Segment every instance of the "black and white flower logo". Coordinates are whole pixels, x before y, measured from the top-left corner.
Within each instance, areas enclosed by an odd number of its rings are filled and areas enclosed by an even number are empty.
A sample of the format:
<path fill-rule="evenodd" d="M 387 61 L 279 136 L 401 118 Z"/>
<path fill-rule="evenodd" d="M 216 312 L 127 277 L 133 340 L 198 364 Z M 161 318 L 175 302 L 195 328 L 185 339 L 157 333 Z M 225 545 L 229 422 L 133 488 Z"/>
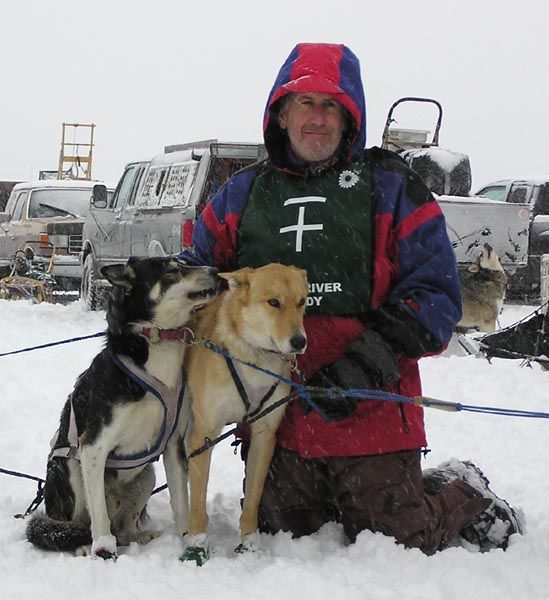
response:
<path fill-rule="evenodd" d="M 348 170 L 344 170 L 340 174 L 338 182 L 340 187 L 344 189 L 348 189 L 353 187 L 359 180 L 358 176 L 355 172 Z"/>

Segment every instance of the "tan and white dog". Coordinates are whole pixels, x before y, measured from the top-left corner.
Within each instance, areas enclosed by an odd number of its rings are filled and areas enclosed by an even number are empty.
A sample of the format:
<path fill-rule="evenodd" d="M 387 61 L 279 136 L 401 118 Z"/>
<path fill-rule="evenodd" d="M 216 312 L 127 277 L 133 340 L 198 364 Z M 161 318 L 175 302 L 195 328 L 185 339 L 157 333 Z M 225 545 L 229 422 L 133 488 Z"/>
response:
<path fill-rule="evenodd" d="M 226 348 L 231 355 L 289 378 L 291 367 L 289 359 L 305 350 L 307 342 L 303 324 L 308 287 L 305 271 L 295 267 L 272 264 L 256 269 L 244 269 L 220 276 L 227 280 L 229 288 L 195 316 L 195 335 Z M 187 457 L 204 445 L 205 439 L 216 439 L 225 425 L 241 421 L 247 416 L 271 405 L 290 393 L 289 385 L 275 380 L 270 376 L 234 361 L 231 365 L 224 356 L 216 354 L 200 345 L 193 345 L 186 357 L 187 382 L 192 396 L 191 419 L 186 437 Z M 250 537 L 258 528 L 258 509 L 264 484 L 274 449 L 276 431 L 284 413 L 285 403 L 251 425 L 251 442 L 247 461 L 244 504 L 240 521 L 241 542 L 244 548 L 251 543 Z M 190 514 L 185 540 L 186 550 L 182 558 L 200 563 L 208 555 L 206 498 L 211 457 L 211 448 L 189 459 Z"/>
<path fill-rule="evenodd" d="M 495 330 L 497 318 L 502 308 L 505 297 L 507 278 L 498 256 L 490 245 L 485 244 L 477 259 L 461 277 L 461 287 L 463 310 L 462 320 L 458 324 L 458 328 L 476 328 L 482 331 L 491 332 Z"/>

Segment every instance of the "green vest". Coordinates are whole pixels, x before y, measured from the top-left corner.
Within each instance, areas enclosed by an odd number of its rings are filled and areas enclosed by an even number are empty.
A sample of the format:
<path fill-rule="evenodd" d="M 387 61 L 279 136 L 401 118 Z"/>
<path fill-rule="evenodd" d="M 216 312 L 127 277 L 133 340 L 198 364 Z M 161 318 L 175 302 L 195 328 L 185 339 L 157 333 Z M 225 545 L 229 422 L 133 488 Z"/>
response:
<path fill-rule="evenodd" d="M 373 201 L 371 167 L 361 159 L 348 165 L 332 167 L 319 175 L 304 177 L 285 174 L 267 164 L 255 179 L 238 230 L 238 266 L 255 268 L 273 262 L 297 266 L 307 270 L 309 283 L 308 314 L 335 315 L 355 315 L 367 312 L 371 305 L 373 237 L 372 226 Z"/>

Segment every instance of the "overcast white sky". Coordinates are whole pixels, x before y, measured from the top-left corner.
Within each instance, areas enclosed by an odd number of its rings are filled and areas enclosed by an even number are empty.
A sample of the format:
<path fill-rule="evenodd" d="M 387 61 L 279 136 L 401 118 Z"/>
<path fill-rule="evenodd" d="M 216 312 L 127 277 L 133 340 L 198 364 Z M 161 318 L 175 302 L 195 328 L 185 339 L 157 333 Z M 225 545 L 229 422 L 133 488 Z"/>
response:
<path fill-rule="evenodd" d="M 212 1 L 122 0 L 79 2 L 60 0 L 22 0 L 1 4 L 0 57 L 0 180 L 36 179 L 39 170 L 57 169 L 62 122 L 93 122 L 97 125 L 93 177 L 116 182 L 125 163 L 162 152 L 165 145 L 207 138 L 235 141 L 260 141 L 263 107 L 278 68 L 296 42 L 319 41 L 346 43 L 361 59 L 368 114 L 368 146 L 379 144 L 388 109 L 401 96 L 427 96 L 437 98 L 445 109 L 439 145 L 470 154 L 475 188 L 497 177 L 516 175 L 549 175 L 548 144 L 549 127 L 548 26 L 549 5 L 543 0 L 500 1 L 464 0 L 396 0 L 371 2 L 367 0 L 280 0 L 268 3 L 257 0 Z M 432 129 L 436 114 L 419 105 L 395 113 L 401 127 Z"/>

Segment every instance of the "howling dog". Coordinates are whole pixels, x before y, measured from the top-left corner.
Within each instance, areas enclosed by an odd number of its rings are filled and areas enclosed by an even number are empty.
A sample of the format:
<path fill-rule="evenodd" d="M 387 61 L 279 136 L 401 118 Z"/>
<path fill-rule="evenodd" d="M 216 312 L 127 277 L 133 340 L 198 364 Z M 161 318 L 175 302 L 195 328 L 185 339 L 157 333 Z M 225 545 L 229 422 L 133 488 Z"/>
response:
<path fill-rule="evenodd" d="M 288 379 L 290 375 L 292 358 L 305 351 L 307 342 L 303 324 L 308 288 L 306 272 L 295 267 L 272 264 L 256 269 L 247 268 L 219 276 L 227 280 L 229 289 L 212 301 L 202 312 L 195 315 L 193 328 L 198 339 L 210 340 L 238 359 L 263 367 Z M 211 448 L 191 457 L 194 451 L 204 446 L 205 440 L 217 437 L 224 426 L 257 414 L 290 393 L 290 386 L 274 379 L 270 376 L 199 345 L 194 345 L 188 351 L 185 366 L 191 397 L 191 420 L 186 437 L 190 499 L 190 512 L 182 559 L 202 563 L 208 556 L 206 497 L 211 457 Z M 251 425 L 251 440 L 247 462 L 243 509 L 240 520 L 241 544 L 238 549 L 243 550 L 253 546 L 251 536 L 258 528 L 258 508 L 264 484 L 275 446 L 275 434 L 285 409 L 285 403 Z"/>
<path fill-rule="evenodd" d="M 34 514 L 27 527 L 27 538 L 41 549 L 70 550 L 103 558 L 116 558 L 117 543 L 122 546 L 131 542 L 146 543 L 157 536 L 157 532 L 139 530 L 147 502 L 156 483 L 152 462 L 163 455 L 171 502 L 184 500 L 184 494 L 173 487 L 182 484 L 182 476 L 178 473 L 182 460 L 182 434 L 178 429 L 188 421 L 182 401 L 182 366 L 190 331 L 185 327 L 192 313 L 216 296 L 218 280 L 215 269 L 207 267 L 192 267 L 172 258 L 129 259 L 127 265 L 113 265 L 102 268 L 102 273 L 112 284 L 107 315 L 108 328 L 106 347 L 97 355 L 88 369 L 80 375 L 62 411 L 59 429 L 52 443 L 44 490 L 46 514 Z M 174 513 L 181 514 L 186 508 L 174 507 Z"/>
<path fill-rule="evenodd" d="M 482 331 L 491 332 L 495 331 L 497 318 L 502 308 L 505 297 L 507 278 L 497 254 L 489 244 L 485 244 L 477 259 L 461 277 L 461 288 L 463 308 L 463 318 L 458 324 L 458 328 L 476 328 Z"/>

